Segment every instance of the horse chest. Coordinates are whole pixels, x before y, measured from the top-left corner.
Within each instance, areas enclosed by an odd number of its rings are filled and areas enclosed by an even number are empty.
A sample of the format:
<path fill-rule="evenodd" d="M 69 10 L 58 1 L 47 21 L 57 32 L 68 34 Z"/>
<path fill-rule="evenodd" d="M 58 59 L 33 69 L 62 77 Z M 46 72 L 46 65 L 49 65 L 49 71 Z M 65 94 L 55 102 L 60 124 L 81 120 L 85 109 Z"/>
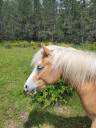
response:
<path fill-rule="evenodd" d="M 88 114 L 89 115 L 92 117 L 94 117 L 95 116 L 96 118 L 96 86 L 94 85 L 87 85 L 89 86 L 85 85 L 85 87 L 81 89 L 80 96 L 81 101 L 85 109 L 85 110 Z"/>

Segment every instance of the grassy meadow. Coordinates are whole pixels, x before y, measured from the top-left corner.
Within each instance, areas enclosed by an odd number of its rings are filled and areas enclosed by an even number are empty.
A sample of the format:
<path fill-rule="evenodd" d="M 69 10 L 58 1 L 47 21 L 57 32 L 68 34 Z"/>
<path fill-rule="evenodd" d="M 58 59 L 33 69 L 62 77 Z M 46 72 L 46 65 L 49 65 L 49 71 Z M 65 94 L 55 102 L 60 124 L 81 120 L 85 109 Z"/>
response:
<path fill-rule="evenodd" d="M 7 45 L 1 43 L 0 46 L 0 128 L 71 128 L 89 128 L 90 124 L 90 120 L 87 118 L 85 113 L 83 109 L 82 108 L 81 104 L 77 95 L 75 93 L 70 99 L 68 104 L 64 105 L 56 105 L 53 107 L 49 107 L 45 109 L 42 109 L 38 104 L 37 106 L 32 103 L 32 98 L 23 94 L 23 86 L 25 81 L 31 72 L 32 70 L 30 66 L 30 64 L 32 57 L 37 50 L 38 49 L 31 46 L 25 47 L 18 47 Z"/>

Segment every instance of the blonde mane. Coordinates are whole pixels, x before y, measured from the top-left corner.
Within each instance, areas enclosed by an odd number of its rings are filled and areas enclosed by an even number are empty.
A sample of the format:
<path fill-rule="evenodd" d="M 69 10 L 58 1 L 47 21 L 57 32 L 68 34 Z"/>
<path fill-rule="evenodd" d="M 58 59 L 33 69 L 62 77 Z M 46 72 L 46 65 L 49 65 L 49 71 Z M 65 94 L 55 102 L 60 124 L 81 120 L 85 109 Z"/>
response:
<path fill-rule="evenodd" d="M 52 61 L 53 69 L 57 69 L 61 71 L 62 73 L 63 78 L 69 82 L 73 85 L 83 85 L 85 81 L 86 82 L 92 81 L 96 82 L 96 54 L 91 52 L 83 51 L 75 49 L 70 47 L 68 48 L 57 46 L 47 46 L 51 51 L 52 60 L 50 61 Z M 40 49 L 35 55 L 32 61 L 35 65 L 42 59 L 42 55 L 43 49 Z"/>

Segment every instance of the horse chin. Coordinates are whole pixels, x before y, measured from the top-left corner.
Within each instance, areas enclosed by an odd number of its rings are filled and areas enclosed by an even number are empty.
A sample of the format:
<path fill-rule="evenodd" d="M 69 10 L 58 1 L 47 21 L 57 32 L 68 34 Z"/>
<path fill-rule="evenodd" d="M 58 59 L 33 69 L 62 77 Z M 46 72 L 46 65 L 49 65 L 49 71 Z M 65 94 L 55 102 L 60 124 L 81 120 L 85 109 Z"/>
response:
<path fill-rule="evenodd" d="M 37 89 L 33 90 L 29 92 L 30 91 L 26 92 L 26 95 L 31 96 L 32 96 L 36 95 L 37 91 L 35 90 Z"/>

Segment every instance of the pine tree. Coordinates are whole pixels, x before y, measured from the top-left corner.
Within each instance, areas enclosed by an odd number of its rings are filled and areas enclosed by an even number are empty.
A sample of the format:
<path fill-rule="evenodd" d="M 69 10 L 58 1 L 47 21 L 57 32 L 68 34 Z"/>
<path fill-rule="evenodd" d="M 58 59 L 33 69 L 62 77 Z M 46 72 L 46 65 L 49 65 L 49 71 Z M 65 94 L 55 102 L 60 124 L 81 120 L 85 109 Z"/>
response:
<path fill-rule="evenodd" d="M 8 0 L 4 1 L 2 8 L 2 33 L 3 37 L 1 38 L 6 39 L 15 39 L 15 35 L 16 23 L 16 19 L 15 15 L 16 11 L 16 8 L 13 7 L 16 7 L 16 3 L 15 5 L 14 1 L 6 1 Z"/>
<path fill-rule="evenodd" d="M 54 41 L 55 31 L 56 27 L 56 23 L 57 9 L 57 4 L 56 0 L 43 0 L 43 10 L 42 8 L 43 12 L 42 10 L 43 14 L 42 18 L 43 17 L 42 19 L 44 20 L 42 21 L 43 23 L 43 33 L 45 36 L 44 35 L 45 39 L 49 40 Z"/>
<path fill-rule="evenodd" d="M 31 28 L 30 24 L 31 20 L 32 10 L 32 1 L 30 0 L 18 0 L 18 30 L 17 34 L 18 32 L 17 37 L 19 37 L 21 39 L 26 39 L 30 38 Z"/>
<path fill-rule="evenodd" d="M 2 38 L 2 12 L 3 0 L 0 0 L 0 41 Z"/>
<path fill-rule="evenodd" d="M 40 0 L 33 0 L 33 15 L 32 13 L 33 21 L 33 40 L 35 41 L 39 41 L 40 40 L 39 37 L 40 31 L 42 28 L 42 23 L 41 10 L 41 5 Z"/>

